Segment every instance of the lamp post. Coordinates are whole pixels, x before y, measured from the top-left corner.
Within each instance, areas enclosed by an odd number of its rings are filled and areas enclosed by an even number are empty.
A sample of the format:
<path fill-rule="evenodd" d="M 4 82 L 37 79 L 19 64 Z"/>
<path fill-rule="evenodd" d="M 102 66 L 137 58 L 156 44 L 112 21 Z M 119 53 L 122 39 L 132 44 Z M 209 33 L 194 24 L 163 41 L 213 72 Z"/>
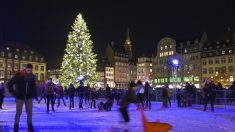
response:
<path fill-rule="evenodd" d="M 174 57 L 171 61 L 172 71 L 172 79 L 173 89 L 173 93 L 174 103 L 176 99 L 176 93 L 177 79 L 177 75 L 178 77 L 177 71 L 179 64 L 179 60 L 175 58 Z"/>

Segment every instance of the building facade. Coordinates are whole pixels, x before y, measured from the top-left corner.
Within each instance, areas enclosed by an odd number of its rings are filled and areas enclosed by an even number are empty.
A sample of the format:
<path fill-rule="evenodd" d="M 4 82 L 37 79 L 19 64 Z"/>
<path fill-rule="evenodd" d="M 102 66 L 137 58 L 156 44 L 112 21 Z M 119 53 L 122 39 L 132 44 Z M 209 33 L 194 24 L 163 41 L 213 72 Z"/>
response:
<path fill-rule="evenodd" d="M 137 67 L 137 76 L 138 80 L 142 80 L 140 81 L 145 82 L 147 81 L 151 83 L 152 83 L 153 69 L 153 60 L 154 58 L 150 56 L 151 57 L 145 56 L 141 57 L 138 58 Z"/>
<path fill-rule="evenodd" d="M 15 42 L 9 41 L 0 41 L 0 81 L 2 82 L 6 82 L 17 72 L 18 72 L 24 68 L 26 64 L 31 63 L 33 66 L 33 72 L 36 77 L 38 83 L 42 83 L 45 81 L 46 77 L 46 63 L 43 57 L 34 50 L 28 46 L 20 44 Z"/>
<path fill-rule="evenodd" d="M 113 43 L 115 42 L 112 42 L 107 45 L 105 53 L 107 57 L 108 62 L 112 65 L 114 66 L 114 81 L 117 88 L 128 88 L 130 80 L 130 69 L 129 56 L 127 52 L 125 50 L 123 46 L 117 45 Z"/>

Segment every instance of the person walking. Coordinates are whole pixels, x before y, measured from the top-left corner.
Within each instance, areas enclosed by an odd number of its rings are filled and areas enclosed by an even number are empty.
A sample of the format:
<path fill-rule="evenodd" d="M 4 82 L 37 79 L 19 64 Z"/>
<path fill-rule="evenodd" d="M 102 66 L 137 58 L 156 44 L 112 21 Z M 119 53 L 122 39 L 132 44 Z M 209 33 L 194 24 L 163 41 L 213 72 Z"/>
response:
<path fill-rule="evenodd" d="M 5 95 L 5 90 L 4 83 L 1 83 L 0 86 L 0 109 L 4 109 L 2 107 Z"/>
<path fill-rule="evenodd" d="M 32 64 L 27 64 L 24 69 L 20 72 L 15 74 L 10 80 L 7 85 L 8 89 L 11 94 L 13 94 L 16 99 L 16 111 L 14 125 L 14 132 L 18 132 L 19 126 L 20 117 L 22 113 L 23 104 L 25 104 L 26 108 L 27 117 L 28 131 L 33 132 L 34 130 L 32 123 L 32 111 L 33 103 L 32 98 L 36 98 L 37 101 L 37 92 L 36 88 L 35 77 L 32 72 L 33 67 Z"/>
<path fill-rule="evenodd" d="M 74 102 L 75 90 L 76 92 L 74 85 L 72 84 L 70 84 L 68 90 L 69 101 L 70 101 L 69 109 L 74 108 Z"/>
<path fill-rule="evenodd" d="M 55 89 L 55 85 L 52 81 L 52 78 L 48 78 L 48 80 L 45 85 L 45 89 L 47 98 L 47 112 L 49 112 L 49 105 L 51 101 L 51 103 L 52 111 L 55 112 L 54 107 L 54 103 Z"/>
<path fill-rule="evenodd" d="M 207 107 L 207 103 L 210 102 L 211 104 L 211 111 L 213 112 L 214 111 L 214 107 L 215 95 L 214 91 L 215 87 L 215 85 L 213 81 L 209 82 L 211 83 L 206 83 L 203 89 L 203 90 L 205 94 L 204 100 L 205 99 L 204 111 L 206 111 Z"/>
<path fill-rule="evenodd" d="M 65 107 L 66 105 L 66 104 L 64 100 L 64 93 L 63 88 L 60 82 L 59 84 L 58 82 L 57 86 L 56 91 L 58 103 L 57 106 L 58 108 L 60 105 L 60 100 L 61 98 L 64 104 Z"/>
<path fill-rule="evenodd" d="M 153 94 L 153 89 L 149 84 L 147 81 L 145 84 L 144 90 L 145 102 L 145 109 L 151 109 L 151 100 L 153 96 L 154 92 Z"/>
<path fill-rule="evenodd" d="M 140 110 L 141 109 L 141 105 L 143 110 L 144 110 L 144 90 L 145 92 L 144 87 L 141 81 L 139 79 L 137 82 L 136 92 L 137 98 L 137 110 Z"/>

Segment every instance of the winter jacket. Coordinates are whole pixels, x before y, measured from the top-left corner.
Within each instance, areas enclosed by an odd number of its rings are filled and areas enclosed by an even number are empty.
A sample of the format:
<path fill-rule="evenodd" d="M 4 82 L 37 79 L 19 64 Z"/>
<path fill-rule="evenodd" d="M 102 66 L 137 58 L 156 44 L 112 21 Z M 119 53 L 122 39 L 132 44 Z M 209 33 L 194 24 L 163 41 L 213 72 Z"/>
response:
<path fill-rule="evenodd" d="M 4 86 L 0 86 L 0 98 L 6 97 L 5 96 L 5 91 Z"/>
<path fill-rule="evenodd" d="M 69 98 L 70 97 L 74 97 L 75 95 L 75 91 L 76 91 L 73 85 L 70 85 L 68 91 Z"/>
<path fill-rule="evenodd" d="M 23 71 L 19 73 L 17 73 L 13 76 L 8 83 L 8 87 L 13 88 L 12 90 L 8 90 L 15 96 L 16 99 L 30 99 L 34 97 L 38 98 L 37 97 L 37 93 L 35 80 L 35 76 L 31 73 L 32 74 L 27 74 Z"/>
<path fill-rule="evenodd" d="M 47 82 L 45 85 L 45 91 L 46 95 L 54 95 L 55 91 L 55 86 L 53 82 Z"/>

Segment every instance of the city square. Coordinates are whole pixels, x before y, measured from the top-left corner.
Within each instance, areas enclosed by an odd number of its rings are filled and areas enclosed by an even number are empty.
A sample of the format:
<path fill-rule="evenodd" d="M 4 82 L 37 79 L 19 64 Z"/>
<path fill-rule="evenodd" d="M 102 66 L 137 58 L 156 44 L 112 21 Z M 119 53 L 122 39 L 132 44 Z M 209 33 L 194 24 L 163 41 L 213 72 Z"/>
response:
<path fill-rule="evenodd" d="M 46 104 L 42 101 L 39 105 L 36 101 L 34 104 L 33 111 L 33 123 L 35 128 L 35 132 L 68 132 L 72 131 L 87 132 L 122 132 L 122 120 L 118 111 L 118 106 L 114 105 L 112 111 L 107 112 L 107 111 L 98 112 L 98 109 L 89 109 L 87 105 L 83 110 L 78 110 L 78 103 L 75 103 L 75 109 L 69 111 L 68 107 L 61 106 L 55 109 L 55 112 L 46 113 Z M 216 106 L 214 113 L 209 110 L 205 112 L 202 105 L 195 105 L 189 108 L 177 108 L 175 104 L 170 108 L 161 108 L 162 104 L 159 102 L 153 102 L 152 110 L 145 111 L 146 116 L 149 121 L 157 121 L 169 123 L 173 126 L 172 132 L 204 131 L 217 132 L 235 132 L 235 126 L 233 125 L 235 122 L 235 106 Z M 13 124 L 15 112 L 14 99 L 12 98 L 7 98 L 4 105 L 4 109 L 0 111 L 1 116 L 0 118 L 1 122 L 0 127 L 0 131 L 7 132 L 13 131 Z M 130 132 L 143 131 L 143 125 L 141 115 L 139 111 L 136 111 L 136 105 L 132 104 L 129 109 L 131 121 L 129 130 Z M 24 132 L 27 131 L 27 120 L 25 111 L 23 111 L 21 119 L 20 127 L 20 131 Z M 102 102 L 102 99 L 98 100 Z"/>
<path fill-rule="evenodd" d="M 49 0 L 33 1 L 28 0 L 22 1 L 0 1 L 0 132 L 19 132 L 23 131 L 34 132 L 68 132 L 72 131 L 97 132 L 169 132 L 235 132 L 235 20 L 234 16 L 235 4 L 233 0 L 215 1 L 211 2 L 207 1 L 134 1 L 129 0 L 110 1 L 106 0 L 94 1 L 65 0 L 55 1 Z"/>

